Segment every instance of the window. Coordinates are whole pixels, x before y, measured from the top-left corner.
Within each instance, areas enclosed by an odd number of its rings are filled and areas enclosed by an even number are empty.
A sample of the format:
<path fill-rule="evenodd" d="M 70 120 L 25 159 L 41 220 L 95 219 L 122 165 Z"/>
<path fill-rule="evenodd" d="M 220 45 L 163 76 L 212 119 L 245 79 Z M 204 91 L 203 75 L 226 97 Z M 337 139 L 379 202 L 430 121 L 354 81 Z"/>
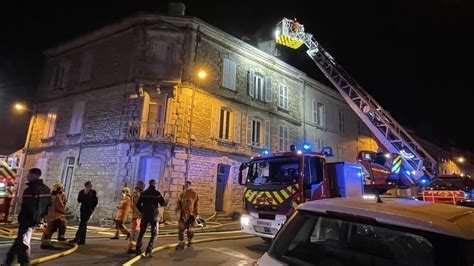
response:
<path fill-rule="evenodd" d="M 280 84 L 279 87 L 279 95 L 278 106 L 286 110 L 288 109 L 288 88 L 286 85 L 282 84 Z"/>
<path fill-rule="evenodd" d="M 230 140 L 230 118 L 231 112 L 228 110 L 224 108 L 221 108 L 220 115 L 219 134 L 219 138 L 222 139 Z"/>
<path fill-rule="evenodd" d="M 260 146 L 261 138 L 262 124 L 261 120 L 253 118 L 250 123 L 250 144 L 256 146 Z"/>
<path fill-rule="evenodd" d="M 83 82 L 90 81 L 92 78 L 92 68 L 93 58 L 91 54 L 84 54 L 84 55 L 82 58 L 81 63 L 80 78 L 79 82 Z"/>
<path fill-rule="evenodd" d="M 255 98 L 260 100 L 263 101 L 264 101 L 264 80 L 262 76 L 255 74 L 254 77 L 255 94 Z"/>
<path fill-rule="evenodd" d="M 229 89 L 234 90 L 236 89 L 236 69 L 237 71 L 236 63 L 228 59 L 224 58 L 223 60 L 222 77 L 222 86 Z"/>
<path fill-rule="evenodd" d="M 169 64 L 175 64 L 176 62 L 176 51 L 175 46 L 167 42 L 162 41 L 158 40 L 151 40 L 148 49 L 146 53 L 148 57 L 150 57 L 156 59 L 157 61 Z"/>
<path fill-rule="evenodd" d="M 344 114 L 345 113 L 340 112 L 338 113 L 339 117 L 339 131 L 342 133 L 346 132 L 345 131 Z"/>
<path fill-rule="evenodd" d="M 73 111 L 70 128 L 69 133 L 70 134 L 77 134 L 81 133 L 84 118 L 85 102 L 80 101 L 82 102 L 77 102 L 74 104 Z"/>
<path fill-rule="evenodd" d="M 73 173 L 74 171 L 75 157 L 67 157 L 65 160 L 62 173 L 61 181 L 64 185 L 64 192 L 67 198 L 69 198 L 71 190 L 72 185 Z"/>
<path fill-rule="evenodd" d="M 52 70 L 52 89 L 63 88 L 65 87 L 67 81 L 68 67 L 64 64 L 57 64 L 59 65 L 55 65 Z"/>
<path fill-rule="evenodd" d="M 56 123 L 57 113 L 57 108 L 51 108 L 46 117 L 45 128 L 44 127 L 43 138 L 45 138 L 45 139 L 53 137 L 55 134 Z"/>
<path fill-rule="evenodd" d="M 324 127 L 325 125 L 325 111 L 324 104 L 317 102 L 317 120 L 316 122 L 318 126 Z"/>
<path fill-rule="evenodd" d="M 386 228 L 382 225 L 372 225 L 371 220 L 363 221 L 346 221 L 334 216 L 327 217 L 309 213 L 299 212 L 280 232 L 269 251 L 270 255 L 288 265 L 321 265 L 321 261 L 325 265 L 352 265 L 356 266 L 371 265 L 418 265 L 423 266 L 434 265 L 435 254 L 433 245 L 421 232 L 399 228 Z"/>
<path fill-rule="evenodd" d="M 289 146 L 289 140 L 288 127 L 286 126 L 280 125 L 279 130 L 279 149 L 280 151 L 284 151 L 288 150 Z"/>

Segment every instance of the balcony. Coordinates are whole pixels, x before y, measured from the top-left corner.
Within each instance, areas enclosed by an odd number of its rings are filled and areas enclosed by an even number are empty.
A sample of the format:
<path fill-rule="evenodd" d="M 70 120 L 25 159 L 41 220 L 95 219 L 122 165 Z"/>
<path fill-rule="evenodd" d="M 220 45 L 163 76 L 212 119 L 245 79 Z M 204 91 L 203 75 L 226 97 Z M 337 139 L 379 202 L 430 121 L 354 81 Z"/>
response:
<path fill-rule="evenodd" d="M 175 140 L 176 125 L 172 124 L 151 122 L 133 121 L 129 121 L 127 130 L 126 139 L 136 141 L 145 141 L 168 142 L 174 142 Z"/>

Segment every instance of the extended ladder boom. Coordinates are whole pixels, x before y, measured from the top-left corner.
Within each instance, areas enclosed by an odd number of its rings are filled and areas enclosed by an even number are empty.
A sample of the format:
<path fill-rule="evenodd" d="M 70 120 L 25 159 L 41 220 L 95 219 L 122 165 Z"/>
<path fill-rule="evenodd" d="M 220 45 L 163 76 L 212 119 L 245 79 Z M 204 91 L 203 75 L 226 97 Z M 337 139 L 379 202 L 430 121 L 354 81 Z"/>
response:
<path fill-rule="evenodd" d="M 275 33 L 277 43 L 296 49 L 304 44 L 308 47 L 307 54 L 316 64 L 335 87 L 354 111 L 371 131 L 382 145 L 390 152 L 399 153 L 403 159 L 403 164 L 404 174 L 412 184 L 416 184 L 416 179 L 425 174 L 431 177 L 436 173 L 436 162 L 396 121 L 389 113 L 385 110 L 353 79 L 315 39 L 312 34 L 305 33 L 303 25 L 291 20 L 285 18 L 279 25 Z"/>

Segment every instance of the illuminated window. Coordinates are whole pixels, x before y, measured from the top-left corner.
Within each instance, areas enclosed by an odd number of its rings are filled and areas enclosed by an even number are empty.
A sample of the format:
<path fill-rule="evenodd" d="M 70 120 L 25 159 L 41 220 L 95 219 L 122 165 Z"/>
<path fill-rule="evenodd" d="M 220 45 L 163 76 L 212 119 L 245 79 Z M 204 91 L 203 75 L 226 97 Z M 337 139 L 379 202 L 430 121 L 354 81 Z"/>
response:
<path fill-rule="evenodd" d="M 325 108 L 323 103 L 317 102 L 316 108 L 317 112 L 317 120 L 316 122 L 318 126 L 323 127 L 325 126 Z"/>

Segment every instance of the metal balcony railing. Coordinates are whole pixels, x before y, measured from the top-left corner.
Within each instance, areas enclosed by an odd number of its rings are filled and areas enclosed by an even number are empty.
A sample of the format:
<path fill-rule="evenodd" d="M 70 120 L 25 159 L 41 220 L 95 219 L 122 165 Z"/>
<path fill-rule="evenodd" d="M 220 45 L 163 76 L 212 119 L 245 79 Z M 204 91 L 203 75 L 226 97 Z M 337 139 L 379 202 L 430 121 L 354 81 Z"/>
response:
<path fill-rule="evenodd" d="M 129 140 L 142 140 L 164 142 L 173 142 L 175 139 L 176 125 L 172 124 L 151 122 L 133 121 L 129 121 L 128 126 L 126 138 Z"/>

